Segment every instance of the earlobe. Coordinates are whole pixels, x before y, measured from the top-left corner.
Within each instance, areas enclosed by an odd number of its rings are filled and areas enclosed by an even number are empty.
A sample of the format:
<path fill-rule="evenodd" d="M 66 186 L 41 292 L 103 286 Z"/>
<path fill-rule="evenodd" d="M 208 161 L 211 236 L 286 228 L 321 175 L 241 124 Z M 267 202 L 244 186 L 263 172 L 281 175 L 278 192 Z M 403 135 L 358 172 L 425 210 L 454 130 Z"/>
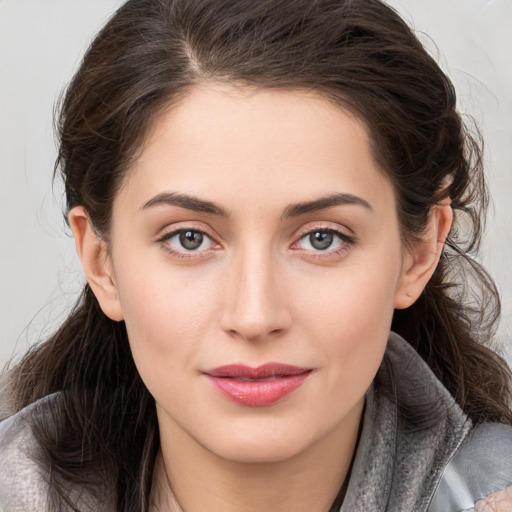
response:
<path fill-rule="evenodd" d="M 74 236 L 76 249 L 88 282 L 99 303 L 102 310 L 109 318 L 115 321 L 123 321 L 123 316 L 113 269 L 106 242 L 98 237 L 93 228 L 86 210 L 78 205 L 70 210 L 68 217 Z"/>
<path fill-rule="evenodd" d="M 412 305 L 418 298 L 432 276 L 438 264 L 443 249 L 444 243 L 453 223 L 453 212 L 450 199 L 447 198 L 431 209 L 426 230 L 419 241 L 415 242 L 413 247 L 405 254 L 403 263 L 402 272 L 395 295 L 395 309 L 404 309 Z"/>

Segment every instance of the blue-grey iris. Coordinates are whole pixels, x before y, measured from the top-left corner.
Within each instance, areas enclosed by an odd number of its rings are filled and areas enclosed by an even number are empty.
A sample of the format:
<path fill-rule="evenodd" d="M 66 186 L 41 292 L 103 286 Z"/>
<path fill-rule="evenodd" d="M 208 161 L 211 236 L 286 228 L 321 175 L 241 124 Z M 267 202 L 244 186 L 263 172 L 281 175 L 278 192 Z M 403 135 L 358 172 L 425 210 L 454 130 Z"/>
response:
<path fill-rule="evenodd" d="M 332 245 L 334 237 L 333 233 L 318 231 L 310 234 L 309 239 L 312 247 L 319 250 L 323 250 L 327 249 Z"/>
<path fill-rule="evenodd" d="M 179 236 L 180 243 L 183 247 L 188 250 L 194 250 L 199 248 L 202 244 L 204 239 L 203 234 L 197 231 L 182 231 Z"/>

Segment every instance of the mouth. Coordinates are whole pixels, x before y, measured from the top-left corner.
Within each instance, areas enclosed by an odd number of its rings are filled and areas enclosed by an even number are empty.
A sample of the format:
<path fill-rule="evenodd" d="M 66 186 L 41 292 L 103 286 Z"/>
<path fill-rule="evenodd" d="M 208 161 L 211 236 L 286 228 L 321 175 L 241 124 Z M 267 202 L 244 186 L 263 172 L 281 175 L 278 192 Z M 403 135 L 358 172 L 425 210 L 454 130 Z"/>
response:
<path fill-rule="evenodd" d="M 222 397 L 242 405 L 254 407 L 268 406 L 279 402 L 301 386 L 311 373 L 312 369 L 277 363 L 267 363 L 267 364 L 254 368 L 243 365 L 227 365 L 203 372 L 214 388 Z"/>

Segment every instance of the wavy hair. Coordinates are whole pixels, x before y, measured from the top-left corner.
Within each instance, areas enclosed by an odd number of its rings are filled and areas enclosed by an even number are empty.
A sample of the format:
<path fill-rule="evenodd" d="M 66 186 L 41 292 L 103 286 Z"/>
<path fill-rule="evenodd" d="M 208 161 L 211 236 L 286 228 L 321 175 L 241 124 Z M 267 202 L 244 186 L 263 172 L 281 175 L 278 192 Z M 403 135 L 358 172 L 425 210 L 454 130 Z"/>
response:
<path fill-rule="evenodd" d="M 454 86 L 397 13 L 379 0 L 129 0 L 118 10 L 94 40 L 62 100 L 58 128 L 60 144 L 57 166 L 64 180 L 68 210 L 78 205 L 84 206 L 98 233 L 108 240 L 113 199 L 158 114 L 203 82 L 220 82 L 242 87 L 310 90 L 357 114 L 369 131 L 374 157 L 395 187 L 399 220 L 405 244 L 422 235 L 431 208 L 448 195 L 457 218 L 445 245 L 439 265 L 419 300 L 411 308 L 395 312 L 392 328 L 412 344 L 475 424 L 484 421 L 511 422 L 509 368 L 489 347 L 499 315 L 499 298 L 493 281 L 475 259 L 488 201 L 478 137 L 466 128 L 457 110 Z M 87 284 L 75 307 L 57 333 L 33 349 L 10 372 L 9 395 L 13 412 L 51 393 L 58 393 L 58 408 L 33 427 L 41 449 L 41 463 L 50 468 L 54 510 L 72 506 L 71 484 L 96 488 L 106 478 L 116 481 L 114 501 L 117 512 L 148 511 L 151 478 L 159 441 L 154 401 L 139 377 L 131 355 L 124 324 L 111 321 L 103 313 Z"/>

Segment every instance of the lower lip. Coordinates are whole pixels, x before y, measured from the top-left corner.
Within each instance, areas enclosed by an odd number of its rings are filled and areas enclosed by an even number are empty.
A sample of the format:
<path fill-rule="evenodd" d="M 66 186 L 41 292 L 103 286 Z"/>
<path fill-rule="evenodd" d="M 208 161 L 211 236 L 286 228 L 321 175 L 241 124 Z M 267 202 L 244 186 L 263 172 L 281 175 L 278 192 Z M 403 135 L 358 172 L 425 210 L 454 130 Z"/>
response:
<path fill-rule="evenodd" d="M 278 402 L 283 399 L 301 386 L 304 382 L 311 372 L 306 372 L 301 374 L 279 377 L 271 380 L 257 381 L 242 381 L 235 378 L 215 377 L 207 375 L 215 390 L 227 399 L 243 405 L 255 407 L 268 406 Z"/>

